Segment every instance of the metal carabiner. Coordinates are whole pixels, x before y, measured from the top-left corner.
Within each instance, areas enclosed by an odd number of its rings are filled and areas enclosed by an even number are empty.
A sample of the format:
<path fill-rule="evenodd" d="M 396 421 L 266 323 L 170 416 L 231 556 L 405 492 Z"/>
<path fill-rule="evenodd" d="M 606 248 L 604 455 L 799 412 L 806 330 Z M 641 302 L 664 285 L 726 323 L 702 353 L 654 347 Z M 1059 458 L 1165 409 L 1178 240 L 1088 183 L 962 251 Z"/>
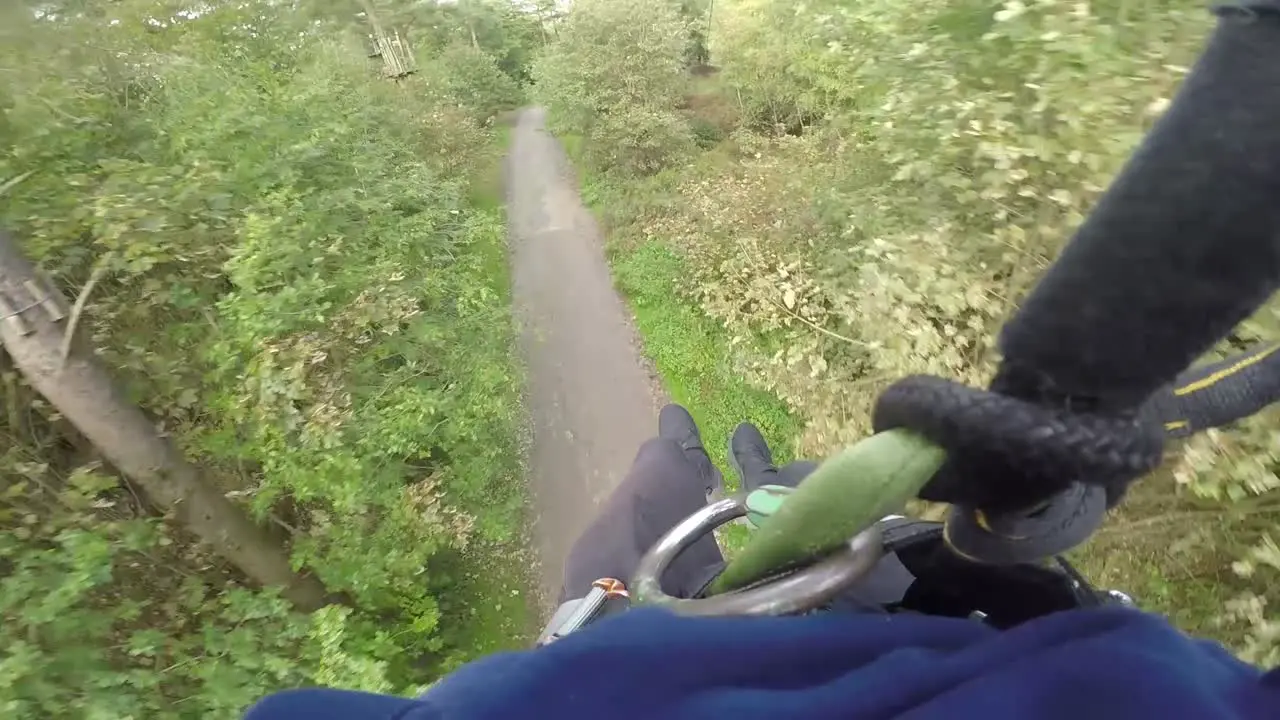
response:
<path fill-rule="evenodd" d="M 762 581 L 743 589 L 708 597 L 688 599 L 672 597 L 661 590 L 661 578 L 674 559 L 697 540 L 718 527 L 748 514 L 747 493 L 741 493 L 707 505 L 675 526 L 653 546 L 640 562 L 631 585 L 636 604 L 663 607 L 681 615 L 696 616 L 784 615 L 801 613 L 821 607 L 872 569 L 884 554 L 883 539 L 878 523 L 873 525 L 855 536 L 838 549 L 813 563 Z"/>

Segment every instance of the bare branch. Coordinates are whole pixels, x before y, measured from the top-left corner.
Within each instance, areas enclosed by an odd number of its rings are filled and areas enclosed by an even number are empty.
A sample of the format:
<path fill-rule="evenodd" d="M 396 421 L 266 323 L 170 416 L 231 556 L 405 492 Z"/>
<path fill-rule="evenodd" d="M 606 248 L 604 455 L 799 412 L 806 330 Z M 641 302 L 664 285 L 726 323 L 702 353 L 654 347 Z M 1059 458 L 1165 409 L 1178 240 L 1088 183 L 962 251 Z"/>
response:
<path fill-rule="evenodd" d="M 60 369 L 64 368 L 71 349 L 74 336 L 79 320 L 90 295 L 95 286 L 106 273 L 108 268 L 105 258 L 97 263 L 89 279 L 79 293 L 71 311 L 69 320 L 62 339 L 60 350 Z"/>

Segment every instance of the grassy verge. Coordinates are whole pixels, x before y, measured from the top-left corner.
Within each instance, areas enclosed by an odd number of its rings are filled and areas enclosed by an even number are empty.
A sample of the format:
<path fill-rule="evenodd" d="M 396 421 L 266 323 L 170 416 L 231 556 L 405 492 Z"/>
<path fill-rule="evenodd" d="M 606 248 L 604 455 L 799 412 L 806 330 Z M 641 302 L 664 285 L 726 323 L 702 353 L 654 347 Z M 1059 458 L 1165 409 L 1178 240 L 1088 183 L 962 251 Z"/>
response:
<path fill-rule="evenodd" d="M 774 446 L 776 460 L 784 462 L 792 458 L 792 440 L 799 426 L 780 401 L 769 393 L 750 387 L 736 367 L 731 356 L 727 333 L 693 305 L 680 298 L 675 285 L 683 273 L 683 262 L 677 254 L 657 241 L 650 241 L 634 249 L 617 254 L 612 260 L 617 285 L 630 304 L 644 342 L 646 355 L 655 363 L 673 400 L 689 408 L 699 425 L 712 458 L 722 469 L 727 467 L 727 442 L 732 429 L 740 422 L 748 420 L 757 425 Z"/>
<path fill-rule="evenodd" d="M 442 576 L 452 578 L 448 593 L 440 593 L 444 646 L 455 649 L 441 660 L 439 670 L 445 673 L 470 660 L 499 651 L 528 647 L 537 631 L 538 615 L 533 566 L 523 514 L 527 498 L 519 458 L 512 456 L 505 477 L 492 483 L 483 507 L 473 509 L 498 530 L 486 535 L 499 538 L 474 545 L 464 552 L 441 560 Z M 470 201 L 477 210 L 493 214 L 497 225 L 505 228 L 501 165 L 509 139 L 509 129 L 498 125 L 492 155 L 474 176 L 470 190 Z M 504 233 L 497 233 L 492 242 L 477 250 L 483 255 L 485 276 L 492 279 L 491 288 L 501 295 L 504 305 L 509 305 L 510 282 Z M 506 401 L 515 409 L 520 403 L 518 388 L 513 385 Z M 513 348 L 511 359 L 512 368 L 519 367 Z"/>

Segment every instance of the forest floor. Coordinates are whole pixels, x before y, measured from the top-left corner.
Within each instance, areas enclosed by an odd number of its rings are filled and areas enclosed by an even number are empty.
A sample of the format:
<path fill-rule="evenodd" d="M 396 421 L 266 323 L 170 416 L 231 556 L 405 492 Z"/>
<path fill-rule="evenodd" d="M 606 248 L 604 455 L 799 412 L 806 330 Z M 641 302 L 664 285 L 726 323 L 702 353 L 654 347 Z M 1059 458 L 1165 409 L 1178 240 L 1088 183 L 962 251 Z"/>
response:
<path fill-rule="evenodd" d="M 542 564 L 538 576 L 546 610 L 559 592 L 563 562 L 572 544 L 590 520 L 598 503 L 621 481 L 641 443 L 656 434 L 656 413 L 667 395 L 643 356 L 630 312 L 614 289 L 600 228 L 581 201 L 577 185 L 561 144 L 544 129 L 545 112 L 536 108 L 522 111 L 516 118 L 505 168 L 514 304 L 520 328 L 520 344 L 528 375 L 526 386 L 530 436 L 528 459 L 532 509 L 531 531 Z"/>

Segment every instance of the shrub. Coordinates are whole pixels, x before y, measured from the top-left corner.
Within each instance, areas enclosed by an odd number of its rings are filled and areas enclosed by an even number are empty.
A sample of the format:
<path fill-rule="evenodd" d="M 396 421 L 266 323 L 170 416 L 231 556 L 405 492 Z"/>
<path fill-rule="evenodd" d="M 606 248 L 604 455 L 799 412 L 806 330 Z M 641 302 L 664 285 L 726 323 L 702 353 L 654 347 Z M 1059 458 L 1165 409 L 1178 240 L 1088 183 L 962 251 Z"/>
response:
<path fill-rule="evenodd" d="M 714 123 L 704 119 L 695 117 L 690 123 L 690 128 L 695 144 L 702 149 L 709 149 L 714 147 L 726 138 L 727 134 L 718 126 Z"/>
<path fill-rule="evenodd" d="M 650 107 L 641 106 L 617 111 L 603 118 L 594 125 L 590 143 L 586 149 L 587 160 L 600 170 L 640 177 L 653 174 L 688 154 L 692 147 L 692 141 L 686 121 L 678 114 Z"/>
<path fill-rule="evenodd" d="M 272 689 L 320 683 L 400 691 L 432 679 L 435 659 L 467 650 L 444 647 L 442 617 L 440 591 L 452 581 L 436 560 L 478 543 L 506 539 L 516 531 L 516 395 L 502 265 L 504 224 L 497 212 L 471 202 L 471 178 L 490 159 L 492 138 L 418 77 L 392 84 L 373 73 L 360 40 L 336 22 L 300 22 L 289 9 L 219 4 L 211 12 L 155 25 L 151 0 L 128 0 L 84 14 L 18 15 L 24 32 L 6 38 L 0 57 L 6 73 L 0 183 L 19 178 L 3 191 L 0 219 L 70 298 L 97 277 L 80 322 L 100 357 L 192 462 L 265 522 L 289 531 L 293 561 L 351 604 L 299 616 L 273 593 L 259 591 L 143 508 L 116 478 L 101 476 L 96 455 L 0 361 L 3 392 L 0 518 L 22 520 L 25 530 L 0 540 L 7 567 L 0 588 L 0 644 L 13 652 L 0 660 L 0 703 L 15 719 L 71 712 L 76 717 L 237 717 L 246 703 Z M 491 107 L 512 85 L 491 75 L 492 61 L 464 50 L 448 55 Z"/>
<path fill-rule="evenodd" d="M 523 92 L 515 80 L 500 69 L 495 59 L 489 54 L 462 41 L 455 41 L 442 52 L 433 68 L 437 76 L 442 79 L 448 96 L 457 105 L 466 109 L 473 119 L 481 124 L 487 124 L 500 114 L 518 107 L 523 101 Z"/>
<path fill-rule="evenodd" d="M 683 97 L 686 81 L 683 64 L 688 32 L 677 6 L 667 0 L 641 0 L 623 3 L 606 0 L 587 0 L 575 3 L 559 31 L 560 40 L 550 45 L 535 65 L 536 95 L 549 109 L 552 127 L 560 132 L 582 137 L 585 157 L 599 169 L 648 175 L 678 160 L 691 145 L 692 138 L 686 121 L 675 112 Z"/>

